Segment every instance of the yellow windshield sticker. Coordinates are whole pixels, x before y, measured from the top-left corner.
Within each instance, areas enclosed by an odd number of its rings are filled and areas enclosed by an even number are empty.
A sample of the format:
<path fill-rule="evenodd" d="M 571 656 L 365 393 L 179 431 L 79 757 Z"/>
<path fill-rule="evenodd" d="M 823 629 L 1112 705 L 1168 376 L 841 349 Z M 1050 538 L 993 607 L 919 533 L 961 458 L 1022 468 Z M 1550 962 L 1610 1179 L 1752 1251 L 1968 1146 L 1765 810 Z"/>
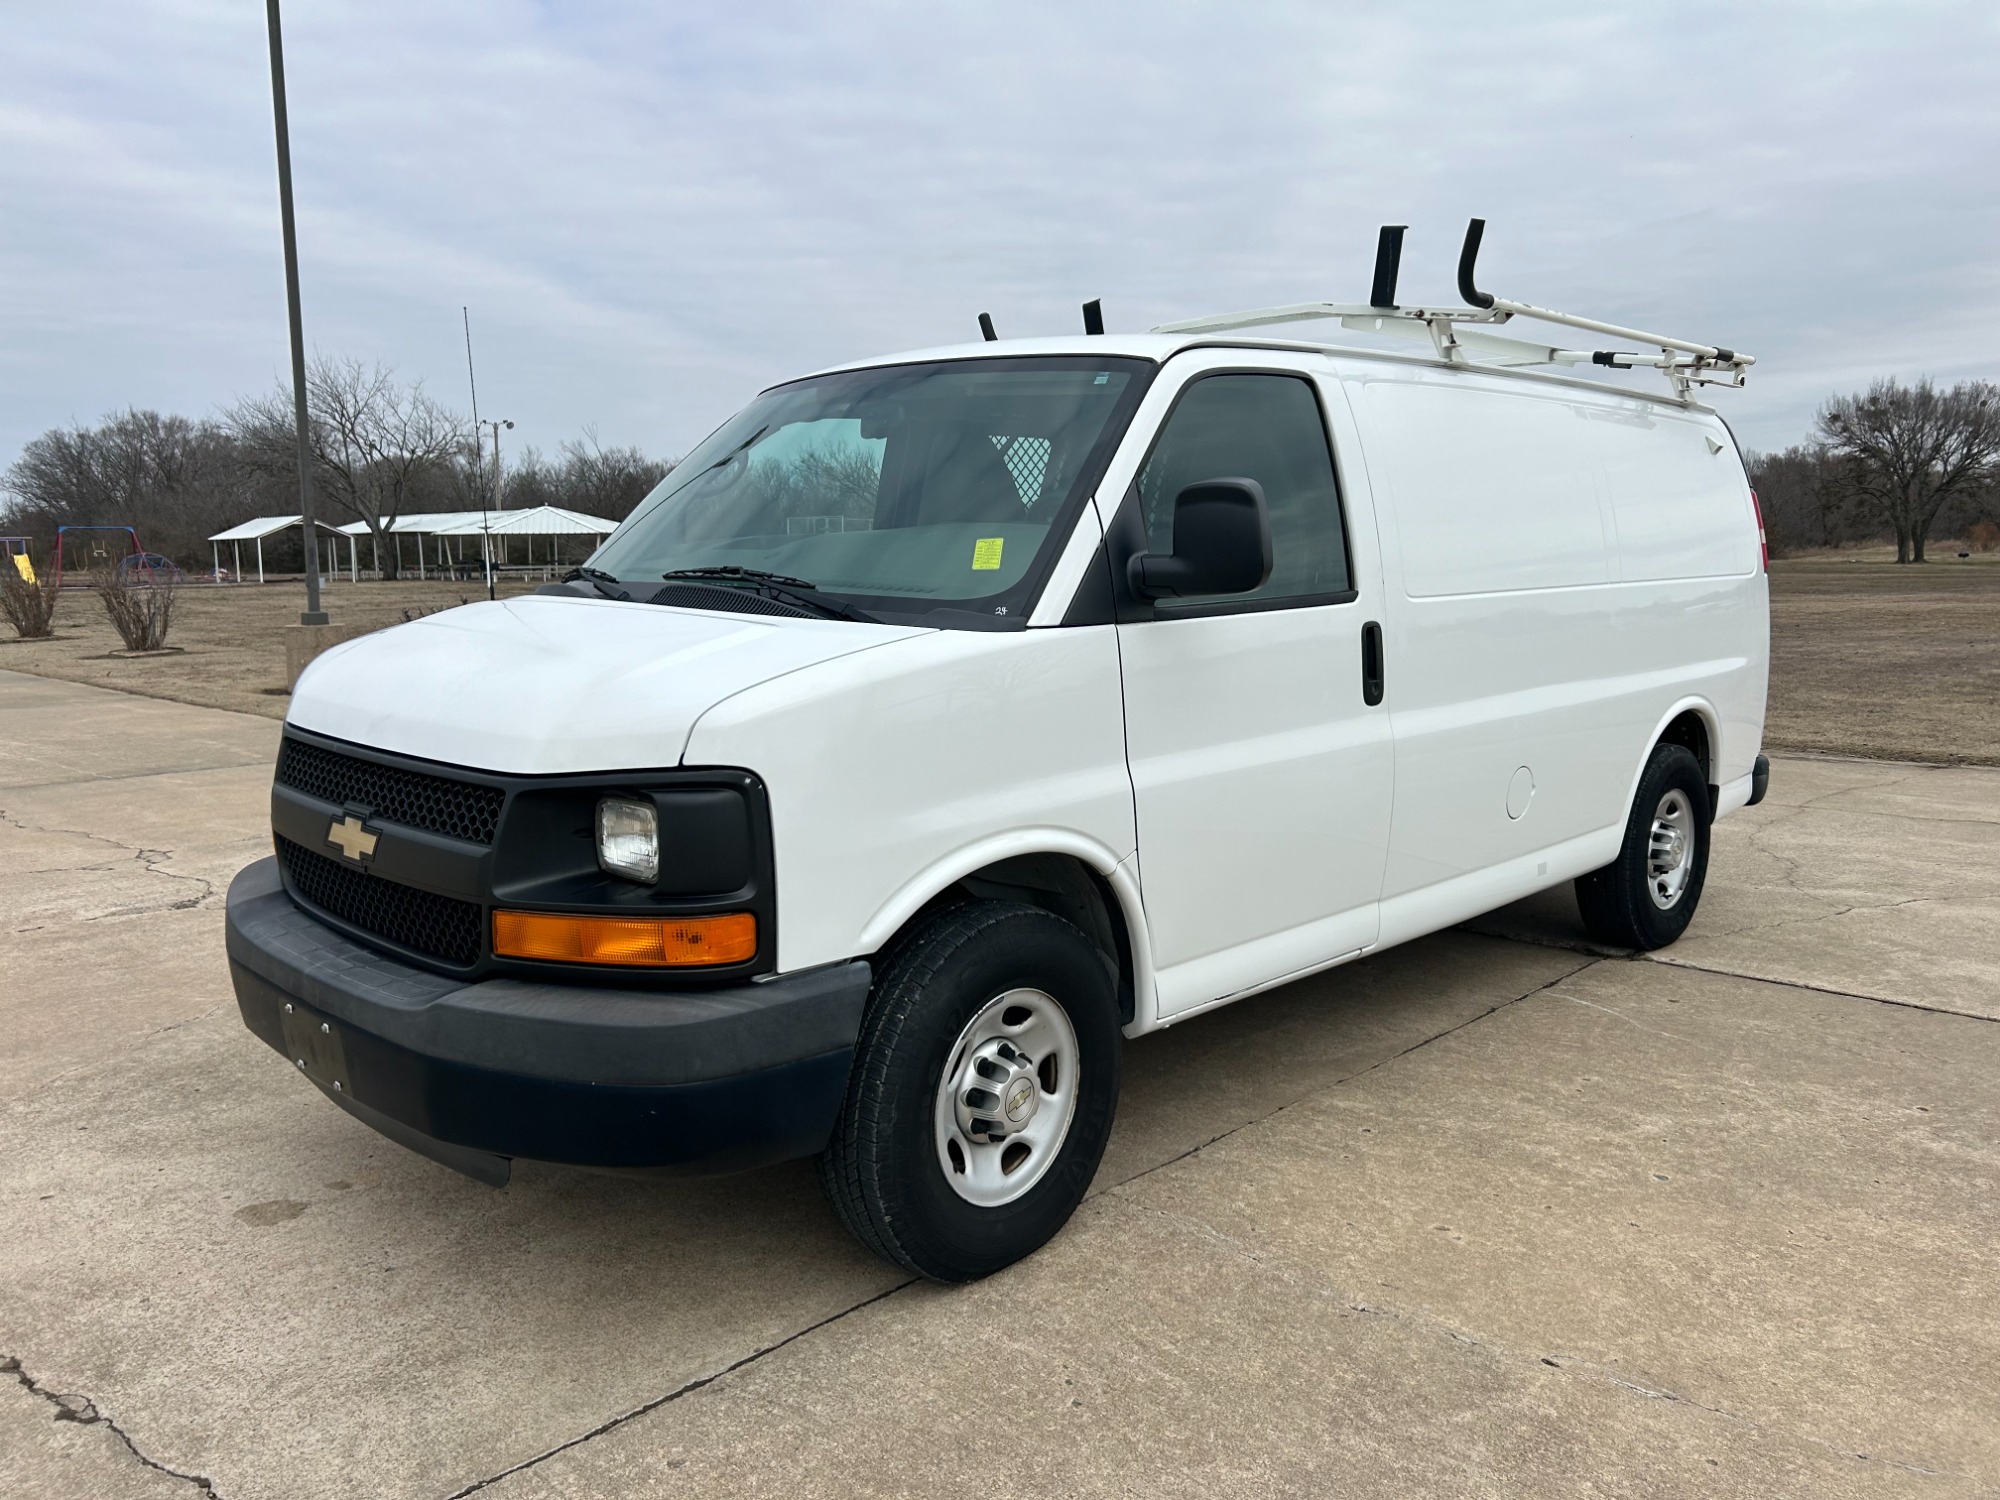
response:
<path fill-rule="evenodd" d="M 1001 566 L 1004 538 L 979 538 L 975 543 L 971 567 L 976 571 L 998 570 Z"/>

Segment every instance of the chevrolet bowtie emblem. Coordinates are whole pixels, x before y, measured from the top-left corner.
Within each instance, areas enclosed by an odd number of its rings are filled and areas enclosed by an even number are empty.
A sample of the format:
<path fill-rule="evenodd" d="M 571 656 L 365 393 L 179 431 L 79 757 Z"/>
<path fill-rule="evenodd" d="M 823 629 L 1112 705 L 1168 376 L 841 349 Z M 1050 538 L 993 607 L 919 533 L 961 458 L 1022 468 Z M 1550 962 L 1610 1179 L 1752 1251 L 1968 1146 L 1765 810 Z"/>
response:
<path fill-rule="evenodd" d="M 379 834 L 366 828 L 358 817 L 348 815 L 332 822 L 327 835 L 327 842 L 336 847 L 350 861 L 360 863 L 373 858 L 379 839 Z"/>

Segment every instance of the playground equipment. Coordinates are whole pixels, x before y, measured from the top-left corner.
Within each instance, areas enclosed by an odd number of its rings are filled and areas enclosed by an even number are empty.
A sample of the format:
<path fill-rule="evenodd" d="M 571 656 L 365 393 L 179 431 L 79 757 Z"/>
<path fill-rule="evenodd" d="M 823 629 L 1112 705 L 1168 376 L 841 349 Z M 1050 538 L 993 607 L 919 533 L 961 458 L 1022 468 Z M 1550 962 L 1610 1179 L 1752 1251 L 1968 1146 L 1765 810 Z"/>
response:
<path fill-rule="evenodd" d="M 30 538 L 23 536 L 0 536 L 0 554 L 5 556 L 23 580 L 31 584 L 36 583 L 37 577 L 29 553 Z"/>
<path fill-rule="evenodd" d="M 74 571 L 87 575 L 100 568 L 109 569 L 119 567 L 126 558 L 144 551 L 133 527 L 125 526 L 66 525 L 58 527 L 55 568 L 57 588 L 63 587 L 66 573 Z"/>
<path fill-rule="evenodd" d="M 128 585 L 143 582 L 160 581 L 178 583 L 185 581 L 185 573 L 177 563 L 164 555 L 142 551 L 128 555 L 119 563 L 116 571 L 119 583 Z"/>

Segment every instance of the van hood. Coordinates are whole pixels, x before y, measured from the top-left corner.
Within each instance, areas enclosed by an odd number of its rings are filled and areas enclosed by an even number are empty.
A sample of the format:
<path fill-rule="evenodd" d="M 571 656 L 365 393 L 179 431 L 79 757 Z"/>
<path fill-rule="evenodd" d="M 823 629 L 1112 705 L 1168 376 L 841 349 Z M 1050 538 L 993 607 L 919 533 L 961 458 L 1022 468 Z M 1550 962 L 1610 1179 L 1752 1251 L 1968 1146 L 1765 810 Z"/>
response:
<path fill-rule="evenodd" d="M 666 767 L 680 762 L 693 725 L 708 708 L 739 691 L 797 670 L 926 632 L 904 627 L 798 618 L 770 619 L 583 598 L 531 596 L 459 607 L 334 646 L 309 665 L 294 689 L 286 722 L 308 730 L 386 751 L 501 773 L 554 774 Z"/>

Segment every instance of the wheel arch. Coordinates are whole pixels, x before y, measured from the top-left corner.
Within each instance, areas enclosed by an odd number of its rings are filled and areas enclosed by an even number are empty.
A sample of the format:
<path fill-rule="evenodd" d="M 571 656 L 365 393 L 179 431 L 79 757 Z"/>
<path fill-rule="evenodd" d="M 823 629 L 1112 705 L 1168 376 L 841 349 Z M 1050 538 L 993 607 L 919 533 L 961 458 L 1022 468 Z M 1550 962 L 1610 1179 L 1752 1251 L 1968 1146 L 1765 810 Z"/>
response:
<path fill-rule="evenodd" d="M 1700 766 L 1703 780 L 1709 789 L 1711 822 L 1720 790 L 1715 778 L 1715 768 L 1720 762 L 1720 719 L 1712 703 L 1699 695 L 1689 695 L 1676 702 L 1657 722 L 1632 773 L 1626 801 L 1628 810 L 1647 762 L 1656 748 L 1663 743 L 1678 744 L 1689 750 Z"/>
<path fill-rule="evenodd" d="M 1154 1016 L 1149 943 L 1137 879 L 1130 863 L 1098 843 L 1063 829 L 1026 830 L 972 845 L 932 865 L 885 902 L 864 929 L 856 945 L 859 953 L 877 954 L 915 921 L 942 903 L 961 898 L 1014 900 L 1045 909 L 1073 923 L 1091 939 L 1112 969 L 1123 1027 L 1148 1029 Z"/>

